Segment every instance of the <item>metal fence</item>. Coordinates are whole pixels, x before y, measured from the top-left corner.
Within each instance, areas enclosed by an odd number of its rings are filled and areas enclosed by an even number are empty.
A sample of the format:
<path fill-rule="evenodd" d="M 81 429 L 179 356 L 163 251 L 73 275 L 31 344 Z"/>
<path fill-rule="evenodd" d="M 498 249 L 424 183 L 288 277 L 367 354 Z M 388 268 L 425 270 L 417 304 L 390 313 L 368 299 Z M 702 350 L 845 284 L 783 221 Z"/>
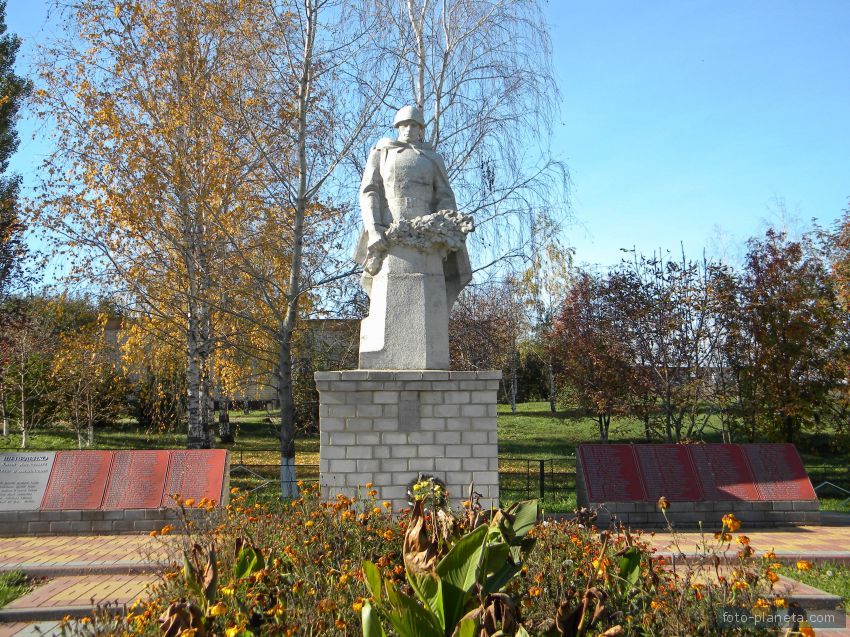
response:
<path fill-rule="evenodd" d="M 516 500 L 538 498 L 544 503 L 561 504 L 574 501 L 575 483 L 575 456 L 542 458 L 500 458 L 500 492 L 503 500 Z M 279 448 L 231 448 L 231 483 L 247 491 L 278 488 L 280 477 Z M 305 482 L 316 482 L 319 478 L 319 464 L 296 464 L 297 480 Z"/>

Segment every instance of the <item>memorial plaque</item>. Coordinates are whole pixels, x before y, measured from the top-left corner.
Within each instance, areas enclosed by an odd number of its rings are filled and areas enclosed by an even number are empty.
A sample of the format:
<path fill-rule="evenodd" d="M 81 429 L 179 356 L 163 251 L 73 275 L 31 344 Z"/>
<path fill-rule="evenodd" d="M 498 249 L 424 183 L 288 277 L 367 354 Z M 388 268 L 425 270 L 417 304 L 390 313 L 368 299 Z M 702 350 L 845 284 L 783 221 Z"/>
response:
<path fill-rule="evenodd" d="M 158 508 L 161 503 L 165 487 L 165 480 L 168 467 L 169 452 L 165 450 L 116 451 L 102 509 Z"/>
<path fill-rule="evenodd" d="M 170 460 L 166 486 L 162 499 L 162 506 L 177 506 L 171 494 L 178 494 L 183 498 L 194 498 L 197 502 L 204 497 L 214 501 L 218 504 L 222 502 L 222 492 L 224 485 L 227 456 L 227 450 L 192 450 L 172 451 Z"/>
<path fill-rule="evenodd" d="M 642 477 L 646 497 L 652 503 L 662 496 L 672 502 L 686 502 L 701 501 L 703 496 L 696 473 L 686 446 L 679 444 L 641 444 L 634 447 Z"/>
<path fill-rule="evenodd" d="M 17 453 L 5 452 L 0 454 L 0 511 L 25 511 L 36 510 L 40 507 L 49 479 L 56 452 L 29 453 Z"/>
<path fill-rule="evenodd" d="M 706 500 L 711 501 L 730 501 L 734 500 L 755 501 L 760 500 L 760 495 L 754 483 L 755 482 L 743 449 L 738 444 L 705 444 L 688 446 L 691 457 Z"/>
<path fill-rule="evenodd" d="M 637 462 L 631 445 L 619 444 L 609 445 L 590 444 L 579 446 L 579 456 L 589 501 L 593 503 L 637 501 L 646 499 Z"/>
<path fill-rule="evenodd" d="M 41 508 L 53 510 L 58 509 L 98 509 L 102 502 L 113 457 L 113 451 L 57 451 Z"/>
<path fill-rule="evenodd" d="M 762 500 L 774 501 L 789 500 L 813 500 L 817 498 L 801 459 L 793 444 L 775 444 L 766 443 L 762 444 L 742 444 Z"/>

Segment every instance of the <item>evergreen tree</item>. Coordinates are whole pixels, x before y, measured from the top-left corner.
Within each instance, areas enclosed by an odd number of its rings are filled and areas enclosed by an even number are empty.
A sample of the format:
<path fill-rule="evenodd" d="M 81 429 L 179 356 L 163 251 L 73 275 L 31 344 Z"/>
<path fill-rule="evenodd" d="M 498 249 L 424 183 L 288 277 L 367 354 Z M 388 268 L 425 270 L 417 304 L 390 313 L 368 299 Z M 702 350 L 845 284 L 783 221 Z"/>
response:
<path fill-rule="evenodd" d="M 23 237 L 24 225 L 19 216 L 18 199 L 20 183 L 20 176 L 7 174 L 10 157 L 17 149 L 19 141 L 15 127 L 21 103 L 31 89 L 31 82 L 16 75 L 13 68 L 20 45 L 20 40 L 17 36 L 6 33 L 6 0 L 0 0 L 0 299 L 4 298 L 12 289 L 15 279 L 20 273 L 22 259 L 25 252 Z"/>

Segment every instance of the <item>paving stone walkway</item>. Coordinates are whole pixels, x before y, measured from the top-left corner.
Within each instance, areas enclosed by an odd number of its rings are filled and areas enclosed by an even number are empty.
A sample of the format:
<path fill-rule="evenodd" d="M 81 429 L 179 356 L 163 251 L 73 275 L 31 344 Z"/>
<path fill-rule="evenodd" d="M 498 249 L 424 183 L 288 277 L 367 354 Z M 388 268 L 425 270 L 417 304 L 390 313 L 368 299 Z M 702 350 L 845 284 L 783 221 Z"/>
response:
<path fill-rule="evenodd" d="M 805 527 L 784 529 L 748 529 L 744 527 L 732 536 L 743 534 L 749 537 L 752 546 L 758 552 L 773 550 L 781 560 L 806 559 L 813 561 L 831 561 L 850 563 L 850 527 L 829 526 Z M 684 553 L 686 556 L 698 553 L 698 546 L 707 540 L 711 544 L 716 545 L 714 534 L 717 528 L 703 534 L 691 531 L 677 532 L 678 548 L 672 534 L 667 532 L 656 532 L 651 538 L 651 543 L 662 554 Z M 734 540 L 728 550 L 731 554 L 736 553 L 740 546 Z"/>
<path fill-rule="evenodd" d="M 0 610 L 0 637 L 47 637 L 58 634 L 58 620 L 67 615 L 81 617 L 91 611 L 92 603 L 115 602 L 127 604 L 144 595 L 146 586 L 156 580 L 156 575 L 171 558 L 168 542 L 146 536 L 121 535 L 117 536 L 73 536 L 0 538 L 0 571 L 22 570 L 32 575 L 51 577 L 47 583 Z M 803 558 L 813 561 L 832 560 L 850 563 L 850 526 L 819 526 L 790 529 L 750 530 L 742 528 L 740 532 L 745 533 L 758 551 L 774 550 L 778 558 L 788 560 Z M 658 532 L 646 536 L 662 555 L 678 552 L 671 533 Z M 679 549 L 687 555 L 697 553 L 697 545 L 703 541 L 701 534 L 689 531 L 677 533 Z M 850 637 L 850 629 L 817 630 L 818 635 L 826 637 Z M 797 593 L 803 595 L 809 592 L 807 587 L 798 584 Z M 704 537 L 714 542 L 713 530 Z M 739 546 L 733 543 L 730 550 L 733 554 Z"/>
<path fill-rule="evenodd" d="M 22 570 L 31 575 L 49 577 L 48 582 L 0 609 L 0 637 L 48 637 L 59 634 L 59 620 L 67 616 L 80 617 L 87 616 L 95 605 L 110 602 L 123 606 L 145 596 L 147 587 L 157 580 L 157 575 L 170 560 L 169 541 L 136 535 L 113 536 L 68 536 L 0 538 L 0 571 Z"/>

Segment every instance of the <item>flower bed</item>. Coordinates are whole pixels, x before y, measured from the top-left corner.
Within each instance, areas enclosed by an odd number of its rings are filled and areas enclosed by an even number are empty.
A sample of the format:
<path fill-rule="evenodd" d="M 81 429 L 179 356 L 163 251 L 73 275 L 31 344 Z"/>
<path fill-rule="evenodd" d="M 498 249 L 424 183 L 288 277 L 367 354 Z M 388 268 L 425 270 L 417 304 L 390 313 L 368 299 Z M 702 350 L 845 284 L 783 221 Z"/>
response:
<path fill-rule="evenodd" d="M 530 502 L 496 513 L 480 510 L 473 497 L 461 511 L 450 511 L 438 486 L 414 489 L 418 501 L 412 512 L 391 512 L 367 484 L 360 498 L 321 502 L 314 490 L 302 485 L 303 497 L 293 502 L 262 503 L 235 492 L 226 511 L 211 511 L 205 522 L 187 520 L 190 532 L 169 545 L 177 548 L 184 565 L 168 570 L 147 600 L 136 603 L 124 619 L 102 612 L 83 628 L 88 635 L 164 635 L 171 637 L 305 635 L 441 635 L 475 636 L 514 635 L 764 635 L 765 628 L 729 624 L 722 619 L 724 609 L 743 610 L 755 617 L 766 617 L 786 604 L 772 592 L 778 566 L 770 553 L 759 554 L 739 531 L 739 522 L 730 515 L 718 522 L 718 533 L 707 537 L 701 559 L 673 569 L 636 534 L 621 528 L 597 532 L 592 512 L 582 511 L 571 521 L 536 521 L 536 503 Z M 719 553 L 731 543 L 739 547 L 737 557 L 725 563 Z M 210 508 L 209 503 L 185 502 L 181 507 Z M 813 634 L 804 626 L 799 634 Z M 417 629 L 408 633 L 405 622 Z"/>

